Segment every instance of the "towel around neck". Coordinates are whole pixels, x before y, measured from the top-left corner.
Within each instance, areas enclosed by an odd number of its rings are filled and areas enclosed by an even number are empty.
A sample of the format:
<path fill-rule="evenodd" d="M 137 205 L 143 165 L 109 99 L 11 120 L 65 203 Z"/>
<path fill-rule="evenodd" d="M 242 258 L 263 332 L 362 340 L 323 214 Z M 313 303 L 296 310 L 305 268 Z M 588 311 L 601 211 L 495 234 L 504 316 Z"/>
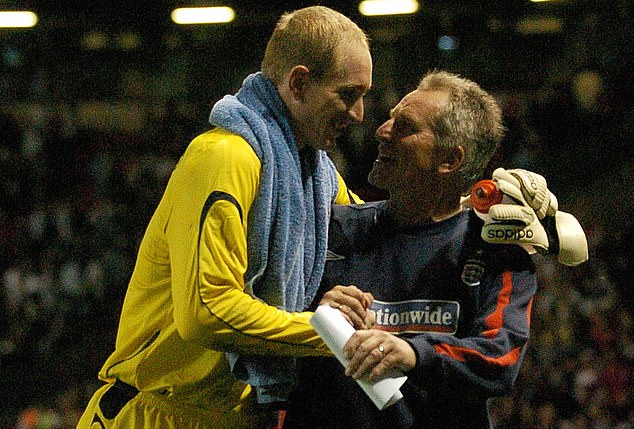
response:
<path fill-rule="evenodd" d="M 211 124 L 223 128 L 244 138 L 251 146 L 261 162 L 260 186 L 248 217 L 247 249 L 248 267 L 245 276 L 246 292 L 277 308 L 292 312 L 304 310 L 316 294 L 323 271 L 327 246 L 327 234 L 330 209 L 339 187 L 334 165 L 325 152 L 309 148 L 300 155 L 290 124 L 287 110 L 275 86 L 259 71 L 246 77 L 237 95 L 227 95 L 215 104 L 209 118 Z M 245 372 L 256 374 L 243 374 L 242 378 L 254 385 L 278 385 L 277 380 L 288 378 L 289 368 L 274 364 L 283 371 L 272 368 L 273 375 L 266 375 L 270 371 L 256 368 L 262 364 L 268 368 L 272 358 L 249 358 L 242 361 L 257 361 L 256 365 L 236 365 L 237 356 L 229 355 L 235 373 Z"/>

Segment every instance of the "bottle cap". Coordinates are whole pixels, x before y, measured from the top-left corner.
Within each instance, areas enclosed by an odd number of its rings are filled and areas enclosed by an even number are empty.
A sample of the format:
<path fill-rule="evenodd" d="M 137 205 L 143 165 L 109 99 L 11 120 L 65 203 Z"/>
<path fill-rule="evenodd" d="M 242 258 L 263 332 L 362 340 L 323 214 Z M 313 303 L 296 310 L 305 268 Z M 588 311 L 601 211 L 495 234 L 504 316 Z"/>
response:
<path fill-rule="evenodd" d="M 504 196 L 502 192 L 497 189 L 496 183 L 492 180 L 481 180 L 472 187 L 471 194 L 471 201 L 475 210 L 478 212 L 486 214 L 492 205 L 501 203 Z"/>

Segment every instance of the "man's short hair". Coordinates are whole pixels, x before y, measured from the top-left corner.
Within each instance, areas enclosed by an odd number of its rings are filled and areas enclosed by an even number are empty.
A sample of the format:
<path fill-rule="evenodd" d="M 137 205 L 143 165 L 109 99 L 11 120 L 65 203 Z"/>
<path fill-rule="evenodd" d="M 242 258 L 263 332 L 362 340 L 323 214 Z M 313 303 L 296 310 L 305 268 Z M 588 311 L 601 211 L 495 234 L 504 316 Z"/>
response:
<path fill-rule="evenodd" d="M 465 193 L 478 180 L 490 161 L 504 135 L 505 129 L 503 123 L 501 109 L 495 99 L 477 84 L 456 74 L 443 71 L 431 71 L 425 75 L 419 83 L 418 90 L 437 90 L 449 92 L 450 101 L 437 115 L 433 124 L 437 146 L 449 148 L 462 146 L 464 153 L 464 161 L 457 174 L 457 181 Z"/>
<path fill-rule="evenodd" d="M 337 48 L 344 43 L 359 43 L 369 48 L 369 43 L 366 34 L 352 21 L 342 14 L 324 6 L 313 6 L 286 13 L 281 16 L 268 43 L 261 66 L 262 72 L 277 85 L 281 83 L 285 75 L 296 65 L 305 65 L 317 80 L 323 79 L 338 71 Z"/>

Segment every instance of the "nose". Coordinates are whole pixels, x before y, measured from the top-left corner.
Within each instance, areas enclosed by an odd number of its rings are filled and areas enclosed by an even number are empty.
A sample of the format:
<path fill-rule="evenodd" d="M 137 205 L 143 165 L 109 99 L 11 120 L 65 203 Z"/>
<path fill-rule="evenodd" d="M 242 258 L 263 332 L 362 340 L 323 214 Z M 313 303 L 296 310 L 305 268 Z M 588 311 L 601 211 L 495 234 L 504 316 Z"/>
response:
<path fill-rule="evenodd" d="M 377 128 L 375 135 L 379 142 L 388 143 L 391 139 L 392 133 L 393 119 L 389 119 Z"/>
<path fill-rule="evenodd" d="M 362 97 L 360 97 L 350 108 L 348 112 L 350 116 L 355 122 L 359 123 L 363 121 L 364 113 L 364 102 Z"/>

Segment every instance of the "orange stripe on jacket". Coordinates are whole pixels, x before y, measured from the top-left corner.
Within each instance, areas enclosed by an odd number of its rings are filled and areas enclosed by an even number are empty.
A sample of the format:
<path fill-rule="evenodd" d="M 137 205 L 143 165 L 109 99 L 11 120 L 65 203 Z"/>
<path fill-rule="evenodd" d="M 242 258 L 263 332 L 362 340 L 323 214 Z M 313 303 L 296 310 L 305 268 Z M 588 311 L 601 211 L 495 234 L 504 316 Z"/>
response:
<path fill-rule="evenodd" d="M 459 361 L 463 362 L 467 361 L 469 357 L 476 357 L 493 365 L 508 366 L 515 364 L 520 357 L 521 347 L 516 347 L 506 354 L 496 358 L 488 357 L 477 351 L 469 348 L 463 347 L 452 346 L 448 344 L 438 344 L 434 346 L 437 353 L 448 356 Z M 488 338 L 494 338 L 503 326 L 503 313 L 505 308 L 509 305 L 511 293 L 513 288 L 512 275 L 510 271 L 503 271 L 502 288 L 498 296 L 497 304 L 495 309 L 485 320 L 485 325 L 491 329 L 483 331 L 482 335 Z M 532 303 L 532 298 L 528 308 L 528 314 L 527 316 L 530 323 L 530 310 Z"/>
<path fill-rule="evenodd" d="M 497 303 L 495 311 L 490 314 L 484 321 L 485 324 L 489 329 L 482 332 L 482 335 L 487 338 L 492 338 L 496 337 L 499 331 L 503 326 L 504 317 L 503 313 L 505 309 L 509 304 L 513 286 L 512 279 L 512 273 L 508 270 L 503 272 L 502 288 L 498 295 Z"/>
<path fill-rule="evenodd" d="M 479 352 L 470 348 L 453 346 L 446 344 L 438 344 L 434 346 L 437 353 L 448 356 L 461 362 L 465 362 L 471 358 L 477 357 L 478 359 L 493 365 L 502 366 L 513 366 L 518 360 L 521 353 L 521 347 L 516 347 L 504 355 L 495 358 L 486 356 Z"/>

